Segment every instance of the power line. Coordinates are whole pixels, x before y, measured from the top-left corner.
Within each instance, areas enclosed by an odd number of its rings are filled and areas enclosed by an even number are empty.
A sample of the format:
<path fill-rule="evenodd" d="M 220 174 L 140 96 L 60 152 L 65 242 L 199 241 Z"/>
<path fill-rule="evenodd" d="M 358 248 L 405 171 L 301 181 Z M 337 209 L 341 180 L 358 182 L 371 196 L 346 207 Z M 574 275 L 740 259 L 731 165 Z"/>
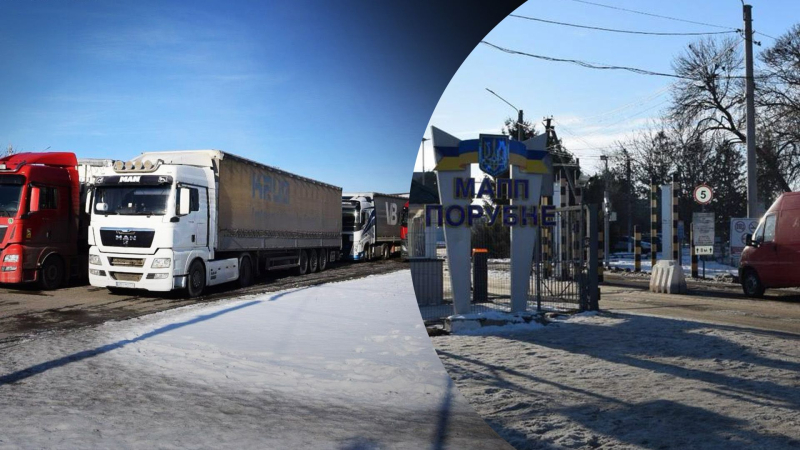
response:
<path fill-rule="evenodd" d="M 606 70 L 624 70 L 639 74 L 656 76 L 669 77 L 681 79 L 693 79 L 691 78 L 678 75 L 652 71 L 630 67 L 621 66 L 603 65 L 593 64 L 583 61 L 571 59 L 564 59 L 532 54 L 506 48 L 484 41 L 480 42 L 484 44 L 506 53 L 520 55 L 553 62 L 565 62 L 574 64 L 588 68 Z"/>
<path fill-rule="evenodd" d="M 553 62 L 565 62 L 581 66 L 587 68 L 605 70 L 621 70 L 643 75 L 658 76 L 697 81 L 702 81 L 702 79 L 687 76 L 668 73 L 652 71 L 633 67 L 611 65 L 596 63 L 591 63 L 579 60 L 559 58 L 533 54 L 502 47 L 487 41 L 481 41 L 481 43 L 494 48 L 498 50 L 509 54 L 525 56 L 537 59 Z M 721 79 L 745 79 L 745 76 L 723 76 L 714 78 Z M 773 75 L 758 75 L 753 78 L 769 78 Z"/>
<path fill-rule="evenodd" d="M 739 29 L 732 27 L 718 25 L 684 19 L 661 15 L 657 14 L 634 10 L 599 3 L 583 0 L 571 0 L 578 3 L 587 4 L 610 9 L 622 11 L 653 17 L 698 25 L 708 26 L 716 28 L 738 31 Z"/>
<path fill-rule="evenodd" d="M 772 39 L 777 41 L 779 39 L 777 38 L 772 36 L 761 32 L 755 31 L 754 30 L 754 34 L 758 34 Z"/>
<path fill-rule="evenodd" d="M 592 26 L 574 24 L 549 20 L 514 14 L 508 16 L 522 19 L 539 22 L 577 28 L 611 32 L 628 34 L 643 35 L 666 36 L 691 36 L 714 35 L 737 33 L 738 30 L 723 31 L 715 32 L 654 32 L 616 29 Z"/>

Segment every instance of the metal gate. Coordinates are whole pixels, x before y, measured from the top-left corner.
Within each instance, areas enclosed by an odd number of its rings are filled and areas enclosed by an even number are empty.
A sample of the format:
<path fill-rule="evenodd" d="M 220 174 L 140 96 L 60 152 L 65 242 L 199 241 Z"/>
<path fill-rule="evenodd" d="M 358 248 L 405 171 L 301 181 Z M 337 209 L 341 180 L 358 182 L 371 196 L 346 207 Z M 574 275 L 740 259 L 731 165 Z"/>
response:
<path fill-rule="evenodd" d="M 555 209 L 555 227 L 539 227 L 539 236 L 531 265 L 527 311 L 560 311 L 593 309 L 592 292 L 596 292 L 597 256 L 597 221 L 590 211 L 597 209 L 592 206 L 572 206 Z M 488 239 L 486 233 L 476 233 L 476 227 L 486 227 L 486 223 L 478 223 L 473 227 L 471 278 L 471 313 L 494 311 L 507 312 L 511 311 L 510 298 L 510 263 L 508 241 Z M 453 314 L 453 299 L 445 249 L 441 247 L 431 251 L 430 242 L 425 242 L 433 233 L 420 227 L 409 227 L 409 247 L 429 248 L 424 257 L 415 257 L 412 251 L 410 261 L 415 291 L 423 320 L 437 320 Z M 508 232 L 495 228 L 498 233 Z"/>

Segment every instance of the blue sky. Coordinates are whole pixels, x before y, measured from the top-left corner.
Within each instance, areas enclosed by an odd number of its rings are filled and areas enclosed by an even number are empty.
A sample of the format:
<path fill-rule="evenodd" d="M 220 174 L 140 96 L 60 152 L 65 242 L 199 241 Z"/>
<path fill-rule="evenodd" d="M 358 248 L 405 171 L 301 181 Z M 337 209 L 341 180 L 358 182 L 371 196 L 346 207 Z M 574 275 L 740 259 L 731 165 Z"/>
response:
<path fill-rule="evenodd" d="M 556 129 L 566 145 L 580 158 L 583 166 L 594 172 L 600 163 L 598 157 L 606 147 L 644 127 L 668 104 L 670 79 L 623 72 L 594 70 L 564 63 L 549 62 L 504 53 L 480 44 L 470 55 L 453 78 L 438 103 L 430 123 L 463 139 L 474 138 L 480 133 L 499 132 L 505 118 L 516 115 L 516 111 L 484 90 L 490 88 L 525 112 L 526 118 L 536 122 L 538 131 L 543 131 L 542 117 L 552 115 L 556 120 Z M 572 28 L 507 17 L 484 39 L 500 46 L 530 53 L 613 65 L 630 66 L 661 72 L 671 72 L 671 60 L 697 37 L 676 37 L 635 36 Z M 690 24 L 623 12 L 569 0 L 529 0 L 514 13 L 549 20 L 601 27 L 648 31 L 677 32 L 725 31 L 707 26 Z M 742 27 L 742 6 L 740 0 L 677 0 L 669 1 L 595 0 L 598 3 L 735 28 Z M 777 37 L 800 20 L 800 3 L 795 0 L 752 0 L 754 30 Z M 426 145 L 426 167 L 433 168 L 432 146 L 429 141 Z M 756 36 L 766 46 L 774 41 L 764 36 Z M 421 169 L 421 155 L 417 155 L 416 170 Z"/>
<path fill-rule="evenodd" d="M 340 186 L 346 190 L 407 191 L 419 136 L 455 64 L 439 84 L 430 82 L 431 67 L 418 62 L 423 43 L 413 41 L 414 29 L 387 26 L 400 20 L 419 22 L 407 11 L 397 11 L 390 2 L 260 1 L 214 2 L 100 1 L 90 0 L 74 1 L 0 1 L 0 146 L 13 145 L 18 151 L 74 151 L 81 157 L 129 158 L 149 150 L 217 148 Z"/>

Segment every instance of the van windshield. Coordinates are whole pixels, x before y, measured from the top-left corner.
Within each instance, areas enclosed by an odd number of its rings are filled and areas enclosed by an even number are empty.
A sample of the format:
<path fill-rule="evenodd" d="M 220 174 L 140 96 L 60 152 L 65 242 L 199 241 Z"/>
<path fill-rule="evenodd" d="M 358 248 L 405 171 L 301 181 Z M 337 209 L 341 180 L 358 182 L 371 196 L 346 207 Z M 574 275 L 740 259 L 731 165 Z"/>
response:
<path fill-rule="evenodd" d="M 170 191 L 170 186 L 159 186 L 105 186 L 96 188 L 94 210 L 96 214 L 140 215 L 166 215 L 167 203 Z"/>
<path fill-rule="evenodd" d="M 0 184 L 0 216 L 11 217 L 15 216 L 19 208 L 21 195 L 23 186 L 22 185 Z"/>

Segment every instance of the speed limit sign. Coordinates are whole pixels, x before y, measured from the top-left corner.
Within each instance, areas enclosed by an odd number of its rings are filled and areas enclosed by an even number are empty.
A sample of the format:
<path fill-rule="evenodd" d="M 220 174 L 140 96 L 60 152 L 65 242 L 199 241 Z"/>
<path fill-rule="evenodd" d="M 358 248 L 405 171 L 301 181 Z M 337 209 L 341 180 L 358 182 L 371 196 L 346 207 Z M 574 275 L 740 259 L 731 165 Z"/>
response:
<path fill-rule="evenodd" d="M 710 186 L 702 184 L 697 186 L 694 190 L 693 195 L 694 200 L 699 204 L 704 205 L 710 203 L 713 197 L 713 192 Z"/>

